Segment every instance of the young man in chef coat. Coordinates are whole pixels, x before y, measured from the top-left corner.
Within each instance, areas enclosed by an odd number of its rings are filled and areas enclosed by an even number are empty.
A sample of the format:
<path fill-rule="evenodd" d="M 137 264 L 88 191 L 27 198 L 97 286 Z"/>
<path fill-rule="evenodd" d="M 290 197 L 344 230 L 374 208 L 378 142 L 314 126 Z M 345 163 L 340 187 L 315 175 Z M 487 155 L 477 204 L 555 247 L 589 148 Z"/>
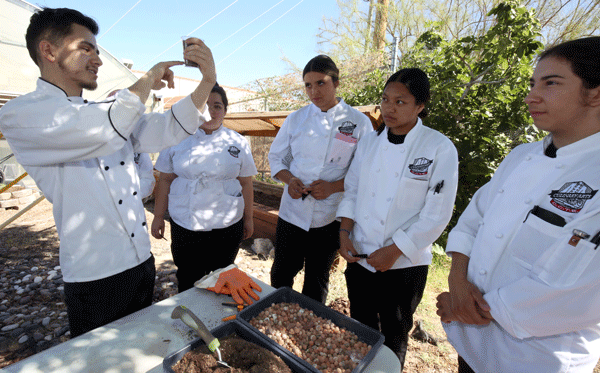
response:
<path fill-rule="evenodd" d="M 202 122 L 210 119 L 205 103 L 217 79 L 211 51 L 198 39 L 190 38 L 183 57 L 198 64 L 203 79 L 194 92 L 163 114 L 152 113 L 144 115 L 144 104 L 151 90 L 174 86 L 171 67 L 184 62 L 159 62 L 132 86 L 101 102 L 91 102 L 81 98 L 83 89 L 94 90 L 97 86 L 98 71 L 102 64 L 95 37 L 99 29 L 95 21 L 75 10 L 46 8 L 32 15 L 26 35 L 27 46 L 31 57 L 40 69 L 41 75 L 35 91 L 11 100 L 0 111 L 0 130 L 6 137 L 18 161 L 34 179 L 46 197 L 53 205 L 53 212 L 60 241 L 60 263 L 65 284 L 64 289 L 71 335 L 75 337 L 152 304 L 155 270 L 133 152 L 151 153 L 176 144 L 194 132 Z"/>

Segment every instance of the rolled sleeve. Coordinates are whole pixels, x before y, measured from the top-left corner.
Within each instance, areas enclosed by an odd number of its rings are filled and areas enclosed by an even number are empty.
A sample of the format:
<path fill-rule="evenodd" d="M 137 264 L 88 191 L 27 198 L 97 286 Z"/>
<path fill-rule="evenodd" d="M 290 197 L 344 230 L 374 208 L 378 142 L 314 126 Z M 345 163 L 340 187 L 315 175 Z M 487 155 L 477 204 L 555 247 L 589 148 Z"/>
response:
<path fill-rule="evenodd" d="M 173 152 L 173 148 L 167 148 L 160 153 L 155 163 L 154 168 L 158 171 L 162 173 L 174 173 L 173 158 L 172 160 Z"/>
<path fill-rule="evenodd" d="M 464 232 L 460 232 L 453 229 L 449 234 L 447 243 L 445 251 L 451 257 L 453 252 L 457 252 L 465 255 L 470 257 L 473 246 L 475 240 L 474 236 Z"/>
<path fill-rule="evenodd" d="M 422 256 L 423 250 L 418 248 L 408 235 L 402 230 L 398 230 L 393 234 L 392 239 L 396 245 L 409 260 L 414 263 L 417 263 Z"/>

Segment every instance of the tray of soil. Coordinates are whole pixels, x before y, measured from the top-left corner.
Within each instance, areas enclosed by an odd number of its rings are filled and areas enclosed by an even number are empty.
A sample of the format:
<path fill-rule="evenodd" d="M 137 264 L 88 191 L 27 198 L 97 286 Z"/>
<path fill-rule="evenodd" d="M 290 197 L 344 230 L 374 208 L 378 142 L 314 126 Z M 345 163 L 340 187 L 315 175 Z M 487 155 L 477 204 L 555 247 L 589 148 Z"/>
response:
<path fill-rule="evenodd" d="M 167 356 L 163 361 L 163 368 L 165 372 L 172 373 L 293 373 L 303 373 L 305 369 L 298 359 L 285 352 L 277 345 L 267 338 L 237 320 L 233 320 L 219 326 L 211 331 L 214 337 L 219 339 L 220 345 L 219 349 L 223 360 L 234 369 L 221 367 L 218 363 L 216 353 L 211 353 L 203 340 L 199 338 L 191 342 L 183 348 Z"/>
<path fill-rule="evenodd" d="M 361 373 L 372 360 L 383 343 L 384 337 L 380 332 L 327 307 L 323 304 L 301 294 L 288 287 L 282 287 L 238 313 L 237 319 L 264 334 L 290 353 L 300 358 L 306 372 L 321 373 Z"/>

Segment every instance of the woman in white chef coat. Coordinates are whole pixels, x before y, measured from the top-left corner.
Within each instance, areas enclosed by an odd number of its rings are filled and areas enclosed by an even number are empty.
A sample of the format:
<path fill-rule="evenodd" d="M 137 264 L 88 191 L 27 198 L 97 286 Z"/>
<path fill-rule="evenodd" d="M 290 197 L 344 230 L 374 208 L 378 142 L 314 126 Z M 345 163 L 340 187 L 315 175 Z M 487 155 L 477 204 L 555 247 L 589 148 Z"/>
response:
<path fill-rule="evenodd" d="M 345 273 L 348 289 L 351 317 L 382 332 L 387 346 L 395 352 L 403 367 L 408 341 L 408 334 L 413 325 L 413 315 L 422 297 L 432 256 L 431 245 L 441 234 L 451 218 L 456 194 L 458 178 L 458 158 L 456 149 L 449 139 L 437 131 L 423 125 L 421 118 L 426 117 L 425 106 L 430 97 L 428 76 L 421 69 L 407 68 L 394 73 L 387 81 L 382 95 L 381 110 L 384 124 L 361 140 L 345 180 L 345 192 L 336 214 L 341 220 L 339 253 L 349 262 Z"/>
<path fill-rule="evenodd" d="M 215 85 L 207 101 L 211 120 L 202 124 L 194 135 L 174 146 L 161 152 L 154 167 L 161 172 L 155 194 L 155 215 L 150 232 L 156 238 L 162 238 L 165 230 L 164 215 L 168 207 L 171 226 L 171 248 L 174 262 L 177 267 L 178 292 L 192 288 L 195 281 L 214 270 L 233 264 L 238 252 L 241 241 L 253 235 L 253 189 L 252 178 L 257 172 L 248 141 L 240 134 L 221 125 L 229 104 L 223 87 Z"/>
<path fill-rule="evenodd" d="M 277 288 L 284 286 L 292 287 L 295 275 L 304 267 L 305 273 L 302 293 L 320 302 L 326 302 L 329 280 L 329 271 L 339 246 L 339 223 L 335 218 L 335 213 L 342 196 L 344 178 L 359 140 L 367 133 L 374 130 L 367 116 L 349 106 L 341 99 L 336 97 L 339 72 L 333 60 L 326 55 L 319 55 L 309 61 L 303 71 L 306 92 L 312 103 L 294 112 L 287 117 L 270 148 L 269 159 L 272 177 L 285 183 L 276 230 L 275 257 L 271 272 L 271 285 Z"/>
<path fill-rule="evenodd" d="M 459 355 L 459 372 L 593 372 L 600 356 L 600 252 L 600 161 L 600 36 L 569 41 L 555 46 L 542 53 L 530 81 L 530 91 L 525 100 L 536 127 L 550 133 L 542 141 L 520 145 L 511 151 L 500 165 L 489 182 L 479 189 L 449 235 L 446 252 L 452 255 L 452 265 L 448 280 L 450 291 L 438 295 L 438 310 L 449 340 Z"/>

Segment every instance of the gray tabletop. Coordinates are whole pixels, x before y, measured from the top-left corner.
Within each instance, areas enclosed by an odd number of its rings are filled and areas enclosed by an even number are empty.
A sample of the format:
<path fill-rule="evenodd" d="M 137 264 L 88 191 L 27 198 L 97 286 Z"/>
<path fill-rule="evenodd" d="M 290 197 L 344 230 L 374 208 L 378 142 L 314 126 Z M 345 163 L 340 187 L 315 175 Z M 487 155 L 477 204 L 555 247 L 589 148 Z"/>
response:
<path fill-rule="evenodd" d="M 224 317 L 236 313 L 235 309 L 222 305 L 223 302 L 231 302 L 231 297 L 224 295 L 219 295 L 203 289 L 192 288 L 121 319 L 96 329 L 4 368 L 3 372 L 35 373 L 40 372 L 72 373 L 87 372 L 125 373 L 140 372 L 163 373 L 162 365 L 164 357 L 182 348 L 198 336 L 180 320 L 173 320 L 170 316 L 174 307 L 182 305 L 190 309 L 211 329 L 220 325 Z M 398 359 L 389 348 L 382 346 L 375 357 L 364 371 L 366 373 L 396 373 L 401 371 Z M 263 297 L 272 292 L 275 288 L 256 280 L 263 290 L 259 295 Z"/>

